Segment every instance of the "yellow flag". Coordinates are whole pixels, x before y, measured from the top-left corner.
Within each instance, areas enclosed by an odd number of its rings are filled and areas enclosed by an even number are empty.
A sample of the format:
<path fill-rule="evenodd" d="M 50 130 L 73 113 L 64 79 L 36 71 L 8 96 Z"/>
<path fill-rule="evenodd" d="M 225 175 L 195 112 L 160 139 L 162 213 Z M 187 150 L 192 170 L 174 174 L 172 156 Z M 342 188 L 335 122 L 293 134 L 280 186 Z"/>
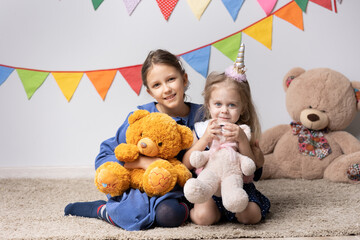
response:
<path fill-rule="evenodd" d="M 187 0 L 188 4 L 190 7 L 192 11 L 197 18 L 199 21 L 200 19 L 200 18 L 204 12 L 211 0 Z"/>
<path fill-rule="evenodd" d="M 271 49 L 272 43 L 272 31 L 273 15 L 270 16 L 252 25 L 244 30 L 243 33 L 244 33 L 258 41 L 264 45 L 268 48 Z"/>
<path fill-rule="evenodd" d="M 79 73 L 65 72 L 53 72 L 52 74 L 56 81 L 63 94 L 66 98 L 68 102 L 69 102 L 73 95 L 84 73 L 83 72 Z"/>

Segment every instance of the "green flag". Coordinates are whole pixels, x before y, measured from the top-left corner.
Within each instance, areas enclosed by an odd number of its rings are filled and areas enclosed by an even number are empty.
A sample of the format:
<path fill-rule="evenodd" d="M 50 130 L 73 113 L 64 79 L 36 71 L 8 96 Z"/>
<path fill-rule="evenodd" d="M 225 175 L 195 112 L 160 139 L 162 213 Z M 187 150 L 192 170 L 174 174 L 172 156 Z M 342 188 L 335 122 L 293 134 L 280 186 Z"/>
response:
<path fill-rule="evenodd" d="M 238 33 L 233 35 L 217 42 L 211 45 L 214 46 L 216 48 L 226 56 L 233 61 L 235 61 L 240 47 L 241 39 L 241 32 Z"/>
<path fill-rule="evenodd" d="M 29 100 L 35 92 L 42 84 L 48 76 L 49 72 L 45 72 L 35 71 L 20 69 L 16 69 L 16 70 L 23 85 L 28 98 Z"/>

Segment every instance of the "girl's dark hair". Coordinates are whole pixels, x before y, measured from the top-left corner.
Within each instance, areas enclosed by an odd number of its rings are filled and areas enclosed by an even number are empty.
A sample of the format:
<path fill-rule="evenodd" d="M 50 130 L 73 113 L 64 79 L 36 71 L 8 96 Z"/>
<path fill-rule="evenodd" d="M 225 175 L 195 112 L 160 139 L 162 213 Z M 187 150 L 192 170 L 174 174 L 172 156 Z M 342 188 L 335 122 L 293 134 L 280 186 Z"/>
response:
<path fill-rule="evenodd" d="M 143 85 L 147 88 L 148 88 L 147 81 L 147 75 L 153 64 L 163 64 L 174 67 L 174 68 L 178 70 L 182 75 L 186 73 L 178 57 L 171 53 L 165 50 L 161 49 L 156 49 L 158 50 L 150 51 L 142 66 L 141 73 Z"/>

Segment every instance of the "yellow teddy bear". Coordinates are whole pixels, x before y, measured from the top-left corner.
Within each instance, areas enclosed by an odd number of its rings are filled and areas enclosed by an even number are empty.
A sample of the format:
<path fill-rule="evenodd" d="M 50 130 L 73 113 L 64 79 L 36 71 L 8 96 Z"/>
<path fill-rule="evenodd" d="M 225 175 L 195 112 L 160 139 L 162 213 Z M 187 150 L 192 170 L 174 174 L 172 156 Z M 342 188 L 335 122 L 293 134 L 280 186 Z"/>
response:
<path fill-rule="evenodd" d="M 173 189 L 177 182 L 182 188 L 185 183 L 192 175 L 190 171 L 180 161 L 175 158 L 181 150 L 189 148 L 193 141 L 192 131 L 187 127 L 176 123 L 176 121 L 166 114 L 156 112 L 150 113 L 145 110 L 137 110 L 128 118 L 129 124 L 126 134 L 126 139 L 127 143 L 121 143 L 115 149 L 115 155 L 118 160 L 124 162 L 131 162 L 137 159 L 140 154 L 151 157 L 158 157 L 165 160 L 156 160 L 146 169 L 127 169 L 116 162 L 106 162 L 97 169 L 95 177 L 95 184 L 101 192 L 115 196 L 123 194 L 129 187 L 138 189 L 147 193 L 148 196 L 161 196 Z"/>

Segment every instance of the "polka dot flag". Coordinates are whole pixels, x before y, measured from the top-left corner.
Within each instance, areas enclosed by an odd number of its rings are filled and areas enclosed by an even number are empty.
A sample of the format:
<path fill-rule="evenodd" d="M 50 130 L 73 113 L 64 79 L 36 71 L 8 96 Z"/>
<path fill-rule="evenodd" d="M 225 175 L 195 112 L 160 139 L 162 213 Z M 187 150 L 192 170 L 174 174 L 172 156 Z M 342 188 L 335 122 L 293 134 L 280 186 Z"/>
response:
<path fill-rule="evenodd" d="M 159 7 L 166 21 L 167 20 L 168 20 L 178 1 L 179 0 L 156 0 Z"/>

